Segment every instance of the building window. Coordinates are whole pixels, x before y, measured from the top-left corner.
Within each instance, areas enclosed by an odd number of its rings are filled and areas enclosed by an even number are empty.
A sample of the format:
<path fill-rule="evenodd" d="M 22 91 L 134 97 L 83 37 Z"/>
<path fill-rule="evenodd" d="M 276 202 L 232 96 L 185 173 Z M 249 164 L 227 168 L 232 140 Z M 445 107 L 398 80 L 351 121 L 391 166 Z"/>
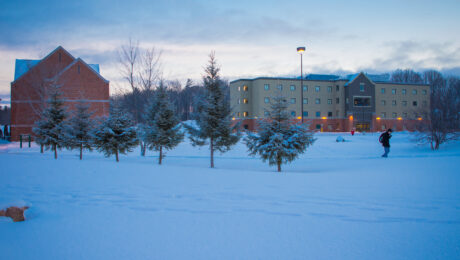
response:
<path fill-rule="evenodd" d="M 318 98 L 315 99 L 315 104 L 320 104 L 320 99 Z"/>
<path fill-rule="evenodd" d="M 281 84 L 277 85 L 277 89 L 280 90 L 284 89 L 283 88 L 283 86 L 284 85 Z"/>
<path fill-rule="evenodd" d="M 381 88 L 381 94 L 385 94 L 385 88 Z"/>
<path fill-rule="evenodd" d="M 384 106 L 386 105 L 386 101 L 385 100 L 381 100 L 381 105 Z"/>
<path fill-rule="evenodd" d="M 321 129 L 321 125 L 320 124 L 316 124 L 316 129 Z"/>
<path fill-rule="evenodd" d="M 241 91 L 241 87 L 239 85 L 238 87 L 238 91 Z"/>
<path fill-rule="evenodd" d="M 386 113 L 384 112 L 381 113 L 381 118 L 386 118 Z"/>
<path fill-rule="evenodd" d="M 422 94 L 425 95 L 427 95 L 427 90 L 422 90 Z"/>
<path fill-rule="evenodd" d="M 406 94 L 406 89 L 402 89 L 401 93 L 404 95 Z"/>
<path fill-rule="evenodd" d="M 397 117 L 397 113 L 393 112 L 392 114 L 392 118 L 396 118 Z"/>
<path fill-rule="evenodd" d="M 332 117 L 333 116 L 332 112 L 328 112 L 328 117 Z"/>
<path fill-rule="evenodd" d="M 291 116 L 294 117 L 296 116 L 296 112 L 295 111 L 291 111 Z"/>
<path fill-rule="evenodd" d="M 364 83 L 360 83 L 360 92 L 364 92 L 364 85 L 365 87 Z"/>
<path fill-rule="evenodd" d="M 265 117 L 269 117 L 270 113 L 268 111 L 264 111 L 264 115 Z"/>
<path fill-rule="evenodd" d="M 336 110 L 336 117 L 339 117 L 339 110 Z"/>
<path fill-rule="evenodd" d="M 244 98 L 243 100 L 243 104 L 248 104 L 248 99 Z"/>
<path fill-rule="evenodd" d="M 270 98 L 269 97 L 265 97 L 264 99 L 264 103 L 270 103 Z"/>
<path fill-rule="evenodd" d="M 320 86 L 316 86 L 315 88 L 315 92 L 320 92 Z"/>
<path fill-rule="evenodd" d="M 243 113 L 243 117 L 248 117 L 248 112 L 246 111 L 244 112 Z"/>
<path fill-rule="evenodd" d="M 340 99 L 338 98 L 336 98 L 336 104 L 339 104 L 340 103 Z"/>
<path fill-rule="evenodd" d="M 396 106 L 396 100 L 392 100 L 392 106 Z"/>
<path fill-rule="evenodd" d="M 304 117 L 308 117 L 308 111 L 303 111 L 303 115 Z"/>
<path fill-rule="evenodd" d="M 290 101 L 291 104 L 295 104 L 296 102 L 296 98 L 291 98 Z"/>
<path fill-rule="evenodd" d="M 418 117 L 418 113 L 416 112 L 414 112 L 414 118 L 417 118 Z"/>
<path fill-rule="evenodd" d="M 327 102 L 328 104 L 332 104 L 332 99 L 328 99 Z"/>
<path fill-rule="evenodd" d="M 244 85 L 246 86 L 243 86 L 243 91 L 248 91 L 248 86 Z"/>
<path fill-rule="evenodd" d="M 355 107 L 369 107 L 370 105 L 370 103 L 371 97 L 368 97 L 354 96 L 353 99 L 354 100 L 353 103 Z"/>
<path fill-rule="evenodd" d="M 392 94 L 396 94 L 396 89 L 392 89 Z"/>
<path fill-rule="evenodd" d="M 382 125 L 381 128 L 382 132 L 384 130 L 386 130 L 386 125 Z"/>
<path fill-rule="evenodd" d="M 320 111 L 317 111 L 316 113 L 316 117 L 320 117 L 321 115 Z"/>
<path fill-rule="evenodd" d="M 413 101 L 413 106 L 417 106 L 417 101 Z"/>
<path fill-rule="evenodd" d="M 332 86 L 328 86 L 327 88 L 327 92 L 330 92 L 328 93 L 332 92 Z"/>
<path fill-rule="evenodd" d="M 346 100 L 346 104 L 349 104 L 349 98 L 347 96 Z"/>
<path fill-rule="evenodd" d="M 308 104 L 308 98 L 303 98 L 303 104 Z"/>
<path fill-rule="evenodd" d="M 291 91 L 295 91 L 296 88 L 295 85 L 290 85 L 290 89 Z"/>
<path fill-rule="evenodd" d="M 265 84 L 264 86 L 264 90 L 267 91 L 270 89 L 270 88 L 269 84 Z"/>
<path fill-rule="evenodd" d="M 427 106 L 427 101 L 425 99 L 423 102 L 422 100 L 422 105 L 425 106 Z"/>
<path fill-rule="evenodd" d="M 237 103 L 240 104 L 241 104 L 241 99 L 238 99 Z"/>
<path fill-rule="evenodd" d="M 412 92 L 413 95 L 416 95 L 417 94 L 417 90 L 415 89 L 413 89 Z"/>
<path fill-rule="evenodd" d="M 407 113 L 404 112 L 403 114 L 403 118 L 407 118 Z"/>
<path fill-rule="evenodd" d="M 303 85 L 303 91 L 306 91 L 304 92 L 308 91 L 308 86 L 307 85 Z"/>
<path fill-rule="evenodd" d="M 237 117 L 240 117 L 240 112 L 238 112 L 237 115 Z"/>
<path fill-rule="evenodd" d="M 407 106 L 407 101 L 402 101 L 402 106 Z"/>
<path fill-rule="evenodd" d="M 336 85 L 336 90 L 338 93 L 339 89 L 339 85 Z"/>
<path fill-rule="evenodd" d="M 248 130 L 249 128 L 248 124 L 245 124 L 244 127 L 245 130 Z"/>

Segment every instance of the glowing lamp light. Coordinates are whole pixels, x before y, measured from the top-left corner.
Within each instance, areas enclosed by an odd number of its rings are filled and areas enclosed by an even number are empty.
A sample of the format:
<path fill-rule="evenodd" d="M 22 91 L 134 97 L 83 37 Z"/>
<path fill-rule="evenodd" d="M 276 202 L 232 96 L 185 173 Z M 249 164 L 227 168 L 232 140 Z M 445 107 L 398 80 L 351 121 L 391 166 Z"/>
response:
<path fill-rule="evenodd" d="M 402 117 L 398 117 L 397 120 L 402 120 Z"/>
<path fill-rule="evenodd" d="M 327 119 L 327 117 L 322 117 L 322 119 Z"/>
<path fill-rule="evenodd" d="M 376 117 L 376 120 L 380 120 L 381 118 L 380 117 Z"/>
<path fill-rule="evenodd" d="M 422 119 L 422 117 L 419 117 L 417 120 L 421 121 Z"/>
<path fill-rule="evenodd" d="M 353 120 L 353 116 L 349 116 L 349 120 Z"/>
<path fill-rule="evenodd" d="M 305 52 L 305 47 L 298 47 L 297 50 L 298 53 L 302 53 Z"/>
<path fill-rule="evenodd" d="M 298 116 L 297 119 L 301 119 L 301 116 Z"/>
<path fill-rule="evenodd" d="M 235 118 L 235 117 L 233 117 L 232 119 L 234 122 Z"/>

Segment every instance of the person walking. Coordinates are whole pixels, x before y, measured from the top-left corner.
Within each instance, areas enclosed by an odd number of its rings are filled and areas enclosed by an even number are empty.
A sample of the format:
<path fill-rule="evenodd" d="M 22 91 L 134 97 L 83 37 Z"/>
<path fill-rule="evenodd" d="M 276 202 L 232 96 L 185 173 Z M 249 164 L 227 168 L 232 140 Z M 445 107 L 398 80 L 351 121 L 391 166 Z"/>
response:
<path fill-rule="evenodd" d="M 391 132 L 392 134 L 392 130 L 390 127 L 389 129 L 385 131 L 385 132 L 381 134 L 379 138 L 379 142 L 383 144 L 382 145 L 384 148 L 384 153 L 382 156 L 382 157 L 387 158 L 390 151 L 390 138 L 392 137 Z"/>

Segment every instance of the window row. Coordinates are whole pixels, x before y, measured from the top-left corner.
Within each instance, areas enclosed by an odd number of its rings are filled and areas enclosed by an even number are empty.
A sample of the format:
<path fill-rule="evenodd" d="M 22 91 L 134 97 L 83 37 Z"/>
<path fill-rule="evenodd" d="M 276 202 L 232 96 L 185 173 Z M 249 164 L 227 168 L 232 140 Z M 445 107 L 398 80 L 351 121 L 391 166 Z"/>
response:
<path fill-rule="evenodd" d="M 317 111 L 316 110 L 315 115 L 317 118 L 323 117 L 321 115 L 321 111 Z M 290 113 L 290 114 L 292 117 L 296 117 L 297 116 L 296 111 L 292 110 Z M 303 117 L 309 117 L 309 115 L 308 111 L 303 111 Z M 327 117 L 333 117 L 333 112 L 327 112 Z M 267 117 L 269 116 L 269 112 L 268 111 L 264 111 L 264 116 Z M 337 109 L 336 114 L 337 118 L 339 116 L 339 112 Z"/>
<path fill-rule="evenodd" d="M 402 95 L 406 95 L 407 91 L 407 89 L 401 89 L 401 93 Z M 418 92 L 417 89 L 412 89 L 412 93 L 413 95 L 417 95 Z M 396 93 L 397 95 L 397 89 L 391 89 L 391 93 L 395 95 Z M 381 94 L 385 94 L 386 93 L 386 89 L 385 88 L 381 88 Z M 427 95 L 427 90 L 421 90 L 422 95 Z"/>
<path fill-rule="evenodd" d="M 391 113 L 391 118 L 396 119 L 407 119 L 409 114 L 406 112 L 404 112 L 398 115 L 398 113 L 394 112 Z M 420 117 L 421 116 L 417 113 L 415 112 L 413 113 L 412 114 L 413 118 L 419 119 Z M 387 118 L 387 113 L 385 112 L 381 112 L 380 117 L 383 118 Z M 426 115 L 425 116 L 426 118 Z"/>
<path fill-rule="evenodd" d="M 270 84 L 264 84 L 264 90 L 266 91 L 270 90 Z M 297 85 L 290 85 L 289 87 L 290 91 L 295 91 L 297 87 L 295 86 Z M 277 86 L 276 84 L 276 89 L 281 90 L 283 90 L 283 84 L 278 84 Z M 315 86 L 315 89 L 314 87 L 315 92 L 320 92 L 321 90 L 321 86 Z M 308 92 L 308 85 L 303 85 L 303 90 L 304 92 Z M 332 86 L 327 86 L 326 90 L 330 93 L 331 91 L 332 93 Z M 336 85 L 336 91 L 339 91 L 339 85 Z"/>
<path fill-rule="evenodd" d="M 405 107 L 407 106 L 408 102 L 406 101 L 401 101 L 401 105 Z M 381 100 L 381 104 L 382 106 L 386 106 L 386 100 Z M 397 101 L 396 100 L 392 100 L 392 106 L 396 106 L 397 105 Z M 418 102 L 416 101 L 412 101 L 412 106 L 418 106 Z M 425 99 L 423 102 L 422 100 L 422 105 L 425 106 L 427 106 L 427 102 Z"/>
<path fill-rule="evenodd" d="M 236 112 L 235 115 L 235 116 L 239 118 L 239 117 L 243 116 L 241 117 L 248 117 L 249 115 L 249 114 L 246 110 L 245 112 L 241 112 L 240 114 L 240 112 Z"/>
<path fill-rule="evenodd" d="M 290 98 L 289 103 L 294 104 L 296 104 L 296 98 Z M 269 97 L 265 97 L 264 99 L 264 103 L 270 103 L 270 99 Z M 320 98 L 316 98 L 315 100 L 315 104 L 321 104 L 321 100 Z M 309 103 L 308 98 L 303 98 L 303 104 L 307 104 Z M 333 103 L 333 99 L 327 99 L 327 104 L 331 104 Z M 336 104 L 340 104 L 340 99 L 338 98 L 335 99 Z"/>
<path fill-rule="evenodd" d="M 240 87 L 242 86 L 238 86 L 238 91 L 244 90 L 242 91 L 248 91 L 248 86 L 244 85 L 245 86 Z"/>

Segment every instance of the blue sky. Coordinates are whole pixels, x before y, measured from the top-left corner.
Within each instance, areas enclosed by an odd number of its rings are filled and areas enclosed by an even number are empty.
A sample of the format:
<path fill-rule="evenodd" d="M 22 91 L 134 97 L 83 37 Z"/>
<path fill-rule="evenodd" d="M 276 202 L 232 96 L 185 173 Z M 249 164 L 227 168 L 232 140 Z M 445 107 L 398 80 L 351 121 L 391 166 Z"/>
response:
<path fill-rule="evenodd" d="M 304 56 L 304 69 L 306 73 L 344 73 L 361 71 L 374 72 L 385 72 L 400 68 L 412 68 L 419 70 L 433 68 L 460 75 L 460 19 L 458 15 L 460 1 L 391 0 L 385 1 L 244 1 L 237 0 L 229 1 L 143 1 L 139 0 L 127 1 L 46 1 L 0 0 L 0 94 L 8 94 L 14 74 L 14 59 L 19 58 L 40 59 L 59 45 L 90 63 L 100 63 L 102 75 L 112 82 L 112 93 L 123 87 L 117 63 L 117 50 L 131 38 L 140 42 L 141 47 L 155 47 L 163 52 L 162 59 L 164 77 L 168 79 L 178 79 L 183 82 L 188 78 L 199 81 L 209 54 L 213 49 L 222 68 L 222 76 L 230 80 L 243 77 L 298 75 L 300 63 L 295 48 L 304 45 L 308 48 Z"/>

